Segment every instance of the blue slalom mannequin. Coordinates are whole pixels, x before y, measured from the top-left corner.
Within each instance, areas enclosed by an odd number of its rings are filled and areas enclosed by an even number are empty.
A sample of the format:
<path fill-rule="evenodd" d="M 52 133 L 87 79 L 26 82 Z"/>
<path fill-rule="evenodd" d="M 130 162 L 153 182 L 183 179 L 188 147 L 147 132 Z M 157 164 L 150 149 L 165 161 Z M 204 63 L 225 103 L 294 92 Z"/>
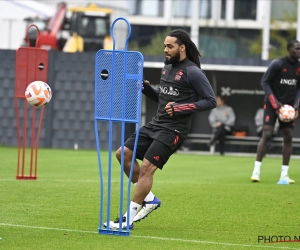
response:
<path fill-rule="evenodd" d="M 125 129 L 125 123 L 131 123 L 136 124 L 136 129 L 140 127 L 140 119 L 142 99 L 142 85 L 144 60 L 143 56 L 140 52 L 128 51 L 128 43 L 131 33 L 131 27 L 129 22 L 125 18 L 120 17 L 113 22 L 110 30 L 113 41 L 113 50 L 100 50 L 96 53 L 95 64 L 95 100 L 94 123 L 97 153 L 98 153 L 98 162 L 100 178 L 100 219 L 99 234 L 105 234 L 130 236 L 129 223 L 129 217 L 127 220 L 127 226 L 126 230 L 122 230 L 122 217 L 125 210 L 123 210 L 123 204 L 124 164 L 124 151 Z M 120 226 L 118 230 L 113 230 L 108 227 L 106 228 L 102 225 L 105 221 L 109 224 L 110 220 L 111 206 L 112 153 L 113 125 L 115 123 L 121 124 L 121 151 L 122 155 L 121 159 L 120 180 L 120 199 L 119 220 Z M 101 153 L 100 141 L 98 130 L 98 121 L 105 121 L 109 122 L 108 147 L 107 189 L 105 189 L 104 180 L 104 174 Z M 128 35 L 125 44 L 124 50 L 117 50 L 114 35 L 114 27 L 116 22 L 121 20 L 125 21 L 128 27 Z M 127 211 L 129 211 L 130 200 L 130 189 L 137 144 L 139 130 L 137 129 L 134 149 L 127 189 Z M 107 199 L 105 204 L 104 195 L 104 191 L 107 191 Z M 106 203 L 106 218 L 103 218 L 105 207 Z"/>

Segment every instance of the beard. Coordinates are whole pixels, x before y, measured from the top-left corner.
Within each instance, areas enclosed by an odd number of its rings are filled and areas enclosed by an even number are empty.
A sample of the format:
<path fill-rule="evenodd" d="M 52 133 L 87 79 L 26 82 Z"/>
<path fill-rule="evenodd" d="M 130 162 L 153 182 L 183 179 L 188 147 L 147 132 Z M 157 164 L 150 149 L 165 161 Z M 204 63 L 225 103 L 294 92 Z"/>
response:
<path fill-rule="evenodd" d="M 174 64 L 178 62 L 179 62 L 180 56 L 179 50 L 175 55 L 170 57 L 170 59 L 168 59 L 166 58 L 164 62 L 166 64 L 164 65 L 170 64 Z"/>

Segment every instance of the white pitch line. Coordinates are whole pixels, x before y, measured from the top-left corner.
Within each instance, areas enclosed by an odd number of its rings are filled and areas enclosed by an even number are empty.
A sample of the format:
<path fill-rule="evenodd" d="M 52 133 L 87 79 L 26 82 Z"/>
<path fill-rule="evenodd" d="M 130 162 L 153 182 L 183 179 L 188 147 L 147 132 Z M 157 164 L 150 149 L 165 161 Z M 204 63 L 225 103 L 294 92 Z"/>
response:
<path fill-rule="evenodd" d="M 75 180 L 71 179 L 67 180 L 61 179 L 40 179 L 42 178 L 38 179 L 37 178 L 38 182 L 44 181 L 61 182 L 98 182 L 99 184 L 100 180 Z M 17 180 L 13 178 L 11 179 L 0 179 L 0 181 L 15 181 Z M 112 180 L 112 182 L 117 182 L 120 180 Z M 107 182 L 106 180 L 105 182 Z"/>
<path fill-rule="evenodd" d="M 96 232 L 92 231 L 86 231 L 78 230 L 68 229 L 56 228 L 46 227 L 34 226 L 22 225 L 14 224 L 4 223 L 0 223 L 0 226 L 17 227 L 26 228 L 39 229 L 46 230 L 63 231 L 73 232 L 86 233 L 98 233 L 95 231 Z"/>
<path fill-rule="evenodd" d="M 205 244 L 218 245 L 229 246 L 246 247 L 259 248 L 280 249 L 286 249 L 299 250 L 300 248 L 280 247 L 263 245 L 259 245 L 241 244 L 230 243 L 220 242 L 203 241 L 199 240 L 192 240 L 176 238 L 168 238 L 152 236 L 146 236 L 132 235 L 129 237 L 141 238 L 157 240 L 166 241 L 174 241 L 190 243 Z M 94 231 L 75 230 L 73 229 L 54 228 L 48 227 L 33 226 L 23 225 L 4 223 L 0 223 L 0 226 L 15 227 L 27 228 L 36 229 L 48 230 L 61 231 L 73 232 L 84 233 L 98 234 L 98 232 Z"/>
<path fill-rule="evenodd" d="M 258 245 L 240 244 L 233 243 L 217 242 L 204 241 L 196 240 L 179 239 L 173 238 L 166 238 L 151 236 L 137 236 L 133 235 L 133 237 L 140 237 L 149 239 L 153 239 L 171 241 L 176 241 L 193 243 L 204 244 L 220 245 L 231 246 L 245 247 L 260 248 L 280 249 L 290 249 L 299 250 L 300 248 L 281 247 L 268 246 L 264 245 Z"/>

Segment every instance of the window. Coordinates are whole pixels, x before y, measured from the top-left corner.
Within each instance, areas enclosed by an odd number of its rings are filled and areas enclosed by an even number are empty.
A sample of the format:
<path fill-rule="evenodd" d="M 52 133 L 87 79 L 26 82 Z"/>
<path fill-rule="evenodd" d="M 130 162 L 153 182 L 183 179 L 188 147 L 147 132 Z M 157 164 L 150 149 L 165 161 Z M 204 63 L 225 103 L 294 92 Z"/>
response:
<path fill-rule="evenodd" d="M 234 19 L 245 19 L 256 20 L 256 10 L 257 0 L 246 0 L 248 1 L 242 0 L 235 0 L 234 15 Z"/>
<path fill-rule="evenodd" d="M 138 10 L 137 5 L 137 0 L 127 0 L 129 9 L 129 14 L 132 15 L 137 15 L 137 8 Z"/>
<path fill-rule="evenodd" d="M 129 10 L 130 14 L 135 15 L 151 16 L 155 16 L 160 17 L 158 16 L 163 16 L 163 11 L 164 1 L 162 0 L 150 0 L 152 1 L 146 0 L 128 0 L 129 6 Z"/>
<path fill-rule="evenodd" d="M 141 1 L 140 12 L 141 15 L 146 16 L 158 16 L 158 11 L 159 1 L 157 0 L 152 0 L 150 1 Z"/>
<path fill-rule="evenodd" d="M 78 33 L 83 36 L 91 37 L 95 37 L 104 36 L 108 34 L 108 31 L 106 27 L 106 19 L 102 17 L 87 16 L 83 16 L 80 20 L 80 23 Z"/>
<path fill-rule="evenodd" d="M 213 0 L 200 0 L 200 2 L 199 9 L 200 7 L 199 13 L 199 17 L 202 18 L 210 18 L 211 16 L 211 1 Z"/>
<path fill-rule="evenodd" d="M 190 0 L 174 0 L 173 7 L 173 11 L 172 13 L 174 17 L 187 17 L 187 18 L 191 17 L 192 5 L 192 1 Z M 199 7 L 199 17 L 202 18 L 210 18 L 211 16 L 211 1 L 213 0 L 200 0 Z"/>
<path fill-rule="evenodd" d="M 276 20 L 284 20 L 288 17 L 295 17 L 295 21 L 296 20 L 297 14 L 297 2 L 295 1 L 278 0 L 276 1 L 272 1 L 271 8 L 271 18 L 275 19 Z"/>
<path fill-rule="evenodd" d="M 221 19 L 225 19 L 226 15 L 226 0 L 222 0 L 221 3 Z"/>

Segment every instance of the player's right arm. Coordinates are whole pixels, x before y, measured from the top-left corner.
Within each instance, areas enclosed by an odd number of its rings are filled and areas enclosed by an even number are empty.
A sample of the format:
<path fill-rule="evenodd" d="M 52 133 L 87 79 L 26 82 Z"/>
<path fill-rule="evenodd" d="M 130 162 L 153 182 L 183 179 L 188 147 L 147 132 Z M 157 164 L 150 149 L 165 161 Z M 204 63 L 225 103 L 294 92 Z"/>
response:
<path fill-rule="evenodd" d="M 150 82 L 146 80 L 144 80 L 142 84 L 143 84 L 142 87 L 142 93 L 146 95 L 148 97 L 156 102 L 158 102 L 159 96 L 159 92 L 160 91 L 156 90 L 150 86 Z"/>
<path fill-rule="evenodd" d="M 272 106 L 274 110 L 279 110 L 282 105 L 277 99 L 274 94 L 271 87 L 272 81 L 274 78 L 276 74 L 281 68 L 281 61 L 278 59 L 272 61 L 267 70 L 263 76 L 261 81 L 261 85 Z"/>

